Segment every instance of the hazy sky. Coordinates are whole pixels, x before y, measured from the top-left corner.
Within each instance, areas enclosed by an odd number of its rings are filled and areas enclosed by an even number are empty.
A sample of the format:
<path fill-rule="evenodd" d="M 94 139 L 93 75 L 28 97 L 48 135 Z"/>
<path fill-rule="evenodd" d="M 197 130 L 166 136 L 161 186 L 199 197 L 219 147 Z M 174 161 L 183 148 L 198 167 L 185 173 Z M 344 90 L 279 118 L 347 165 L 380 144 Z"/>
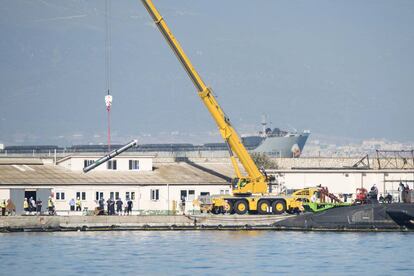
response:
<path fill-rule="evenodd" d="M 413 114 L 414 90 L 414 0 L 335 1 L 219 0 L 153 0 L 206 83 L 212 87 L 221 105 L 241 134 L 258 130 L 262 114 L 269 115 L 273 127 L 309 129 L 311 133 L 359 139 L 378 137 L 402 141 L 414 141 Z M 0 144 L 68 144 L 106 141 L 105 76 L 105 1 L 79 0 L 18 0 L 10 1 L 2 0 L 0 7 Z M 140 2 L 136 0 L 111 0 L 112 64 L 112 129 L 115 141 L 123 142 L 132 137 L 138 137 L 145 142 L 186 140 L 210 142 L 218 140 L 216 127 L 196 94 L 195 89 Z"/>

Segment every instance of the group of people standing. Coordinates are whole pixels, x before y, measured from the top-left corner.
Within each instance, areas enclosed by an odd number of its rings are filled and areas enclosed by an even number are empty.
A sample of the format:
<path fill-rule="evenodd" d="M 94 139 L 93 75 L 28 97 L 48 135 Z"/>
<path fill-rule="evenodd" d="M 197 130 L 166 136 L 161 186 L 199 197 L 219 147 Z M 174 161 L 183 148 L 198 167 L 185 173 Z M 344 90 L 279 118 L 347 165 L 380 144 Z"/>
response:
<path fill-rule="evenodd" d="M 31 196 L 28 200 L 28 198 L 24 198 L 23 204 L 23 208 L 24 210 L 26 215 L 31 215 L 33 214 L 38 215 L 42 214 L 42 209 L 43 203 L 40 199 L 38 200 L 33 200 L 35 199 Z M 51 196 L 49 196 L 47 204 L 48 215 L 54 215 L 55 213 L 55 206 L 53 200 Z"/>
<path fill-rule="evenodd" d="M 82 211 L 82 205 L 81 201 L 79 197 L 77 197 L 76 202 L 74 198 L 73 198 L 69 201 L 70 211 Z"/>
<path fill-rule="evenodd" d="M 381 193 L 378 199 L 378 189 L 376 185 L 377 184 L 374 184 L 368 193 L 368 199 L 369 199 L 371 203 L 392 203 L 393 199 L 391 194 L 389 193 L 385 196 L 384 197 Z"/>
<path fill-rule="evenodd" d="M 399 183 L 398 192 L 398 202 L 401 203 L 411 203 L 410 196 L 409 197 L 410 189 L 407 183 L 405 185 L 401 182 Z M 368 198 L 377 201 L 378 191 L 378 190 L 375 184 L 371 187 L 370 193 L 369 191 L 368 196 Z M 391 203 L 393 202 L 393 198 L 391 194 L 389 193 L 385 196 L 384 197 L 381 193 L 379 199 L 379 203 Z"/>
<path fill-rule="evenodd" d="M 132 214 L 132 210 L 133 204 L 132 200 L 128 198 L 127 197 L 125 205 L 124 207 L 124 202 L 120 199 L 122 198 L 117 198 L 116 201 L 111 198 L 109 198 L 106 202 L 107 213 L 105 214 L 110 215 L 128 215 Z M 102 198 L 98 201 L 97 214 L 100 215 L 104 215 L 105 213 L 105 202 L 104 198 Z"/>

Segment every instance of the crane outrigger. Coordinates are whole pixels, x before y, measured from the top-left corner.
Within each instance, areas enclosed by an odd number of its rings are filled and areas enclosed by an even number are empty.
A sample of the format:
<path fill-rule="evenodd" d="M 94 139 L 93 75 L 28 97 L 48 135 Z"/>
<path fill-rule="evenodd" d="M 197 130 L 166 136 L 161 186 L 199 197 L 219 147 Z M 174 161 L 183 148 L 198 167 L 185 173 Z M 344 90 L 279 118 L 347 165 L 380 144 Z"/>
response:
<path fill-rule="evenodd" d="M 211 210 L 214 213 L 228 212 L 231 213 L 244 214 L 248 212 L 257 212 L 261 214 L 280 214 L 286 211 L 296 210 L 302 204 L 291 198 L 286 198 L 268 193 L 268 180 L 264 173 L 260 171 L 242 142 L 238 134 L 231 124 L 229 119 L 221 108 L 212 92 L 211 88 L 206 85 L 194 67 L 177 40 L 168 27 L 164 19 L 155 7 L 152 0 L 142 0 L 143 4 L 190 78 L 196 88 L 200 98 L 210 113 L 217 125 L 219 132 L 227 145 L 230 157 L 236 176 L 232 181 L 232 195 L 226 196 L 212 197 Z M 236 157 L 242 166 L 247 175 L 242 175 Z"/>

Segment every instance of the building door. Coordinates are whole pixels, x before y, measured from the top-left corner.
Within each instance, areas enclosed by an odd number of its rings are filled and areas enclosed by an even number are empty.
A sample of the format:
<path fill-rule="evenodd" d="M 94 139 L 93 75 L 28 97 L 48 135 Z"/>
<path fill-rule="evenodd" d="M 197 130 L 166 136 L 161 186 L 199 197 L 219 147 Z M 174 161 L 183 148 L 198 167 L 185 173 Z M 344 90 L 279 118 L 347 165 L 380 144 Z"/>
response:
<path fill-rule="evenodd" d="M 24 189 L 10 189 L 10 198 L 14 204 L 16 208 L 16 214 L 22 214 L 24 210 L 23 209 L 23 203 L 25 195 L 25 193 Z"/>
<path fill-rule="evenodd" d="M 180 193 L 180 199 L 183 203 L 184 202 L 187 200 L 187 190 L 181 190 Z"/>
<path fill-rule="evenodd" d="M 181 190 L 180 193 L 180 200 L 181 200 L 180 204 L 180 208 L 182 212 L 186 212 L 185 211 L 187 196 L 187 190 Z"/>
<path fill-rule="evenodd" d="M 38 189 L 37 190 L 37 199 L 35 200 L 39 200 L 42 201 L 42 211 L 43 213 L 46 209 L 47 211 L 48 203 L 49 196 L 51 196 L 51 189 L 45 188 L 40 188 Z"/>
<path fill-rule="evenodd" d="M 36 189 L 32 190 L 25 190 L 24 195 L 24 197 L 28 199 L 28 200 L 32 197 L 36 202 L 36 198 L 37 194 Z"/>

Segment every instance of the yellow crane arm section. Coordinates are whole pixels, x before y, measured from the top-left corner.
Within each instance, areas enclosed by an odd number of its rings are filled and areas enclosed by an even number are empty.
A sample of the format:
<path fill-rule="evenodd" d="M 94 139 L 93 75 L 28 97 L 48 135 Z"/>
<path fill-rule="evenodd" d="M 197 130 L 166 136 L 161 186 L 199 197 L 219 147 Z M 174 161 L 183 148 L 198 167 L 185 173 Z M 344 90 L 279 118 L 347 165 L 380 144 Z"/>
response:
<path fill-rule="evenodd" d="M 210 113 L 214 119 L 222 136 L 229 148 L 230 157 L 238 178 L 242 178 L 236 161 L 233 155 L 233 152 L 237 157 L 248 175 L 247 181 L 234 188 L 233 192 L 238 193 L 247 193 L 262 194 L 267 192 L 267 181 L 265 177 L 259 170 L 241 141 L 235 129 L 231 126 L 229 118 L 225 115 L 223 111 L 220 107 L 211 90 L 203 81 L 184 52 L 182 48 L 168 27 L 165 21 L 153 4 L 151 0 L 142 0 L 143 4 L 182 65 L 198 91 L 198 94 Z"/>

